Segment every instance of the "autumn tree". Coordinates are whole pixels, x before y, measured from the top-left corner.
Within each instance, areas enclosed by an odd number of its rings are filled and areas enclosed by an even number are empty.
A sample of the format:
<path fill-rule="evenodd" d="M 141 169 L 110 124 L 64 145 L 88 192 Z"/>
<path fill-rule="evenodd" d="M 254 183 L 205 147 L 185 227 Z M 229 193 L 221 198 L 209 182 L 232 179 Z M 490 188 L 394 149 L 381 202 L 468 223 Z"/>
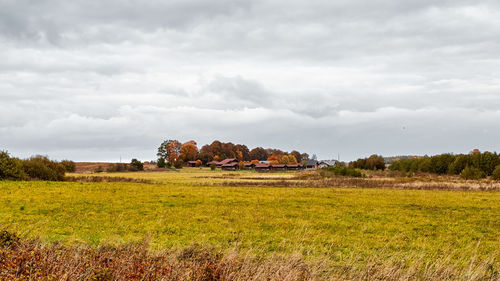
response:
<path fill-rule="evenodd" d="M 180 159 L 181 159 L 185 162 L 189 161 L 193 161 L 197 159 L 198 153 L 198 149 L 196 145 L 196 142 L 192 141 L 190 141 L 185 143 L 181 146 L 180 153 Z"/>
<path fill-rule="evenodd" d="M 168 162 L 170 165 L 174 165 L 179 159 L 180 151 L 182 146 L 180 142 L 176 140 L 167 140 L 163 142 L 162 143 L 158 149 L 158 154 L 157 152 L 158 159 L 158 163 L 163 163 Z"/>
<path fill-rule="evenodd" d="M 259 147 L 252 149 L 249 153 L 249 157 L 253 160 L 266 161 L 269 156 L 267 152 L 264 148 L 260 147 Z"/>
<path fill-rule="evenodd" d="M 281 157 L 281 161 L 279 161 L 283 164 L 297 164 L 297 160 L 294 155 L 290 154 L 289 155 L 285 155 Z"/>
<path fill-rule="evenodd" d="M 293 150 L 290 154 L 291 156 L 292 154 L 295 158 L 297 162 L 301 162 L 302 161 L 301 154 L 301 153 L 295 150 Z"/>
<path fill-rule="evenodd" d="M 267 161 L 269 161 L 271 165 L 279 164 L 281 161 L 281 157 L 277 155 L 272 155 L 268 157 Z"/>

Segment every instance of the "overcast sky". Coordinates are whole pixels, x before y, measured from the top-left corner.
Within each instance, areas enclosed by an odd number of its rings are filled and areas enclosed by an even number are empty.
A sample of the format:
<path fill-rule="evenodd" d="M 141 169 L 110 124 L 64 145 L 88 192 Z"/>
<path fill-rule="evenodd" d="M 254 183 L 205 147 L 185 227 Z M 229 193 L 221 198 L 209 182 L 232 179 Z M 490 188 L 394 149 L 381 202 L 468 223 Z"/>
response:
<path fill-rule="evenodd" d="M 268 0 L 264 1 L 234 0 L 106 0 L 0 0 L 0 148 L 20 157 L 43 153 L 55 159 L 71 159 L 80 161 L 128 161 L 133 157 L 148 161 L 155 158 L 156 149 L 163 139 L 196 140 L 200 146 L 215 140 L 291 150 L 318 154 L 319 159 L 339 158 L 349 160 L 375 153 L 387 156 L 407 154 L 466 153 L 474 149 L 500 151 L 500 1 L 361 0 Z"/>

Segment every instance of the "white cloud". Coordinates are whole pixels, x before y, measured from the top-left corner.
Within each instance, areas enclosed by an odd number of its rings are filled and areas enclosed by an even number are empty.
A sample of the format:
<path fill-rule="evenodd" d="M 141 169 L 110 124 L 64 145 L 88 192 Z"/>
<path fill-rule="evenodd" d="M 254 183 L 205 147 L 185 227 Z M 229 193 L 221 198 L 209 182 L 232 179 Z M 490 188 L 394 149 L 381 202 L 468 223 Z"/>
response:
<path fill-rule="evenodd" d="M 500 58 L 497 53 L 500 46 L 500 5 L 495 1 L 321 1 L 148 1 L 54 1 L 0 0 L 0 147 L 22 156 L 44 152 L 54 157 L 81 160 L 117 160 L 119 156 L 151 159 L 162 138 L 195 139 L 202 145 L 215 139 L 244 143 L 248 145 L 301 150 L 327 158 L 340 154 L 345 160 L 377 152 L 388 155 L 411 153 L 467 152 L 473 148 L 494 150 L 500 133 L 497 123 L 500 105 Z"/>

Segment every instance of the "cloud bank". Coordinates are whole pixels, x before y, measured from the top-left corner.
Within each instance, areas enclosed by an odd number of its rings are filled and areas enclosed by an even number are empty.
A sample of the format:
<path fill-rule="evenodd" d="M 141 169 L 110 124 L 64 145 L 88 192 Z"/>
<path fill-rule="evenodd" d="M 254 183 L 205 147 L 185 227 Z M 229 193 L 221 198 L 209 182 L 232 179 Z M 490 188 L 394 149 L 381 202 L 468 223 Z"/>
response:
<path fill-rule="evenodd" d="M 343 161 L 376 153 L 387 155 L 465 152 L 475 149 L 498 151 L 500 108 L 500 4 L 496 1 L 342 1 L 282 1 L 196 0 L 192 1 L 78 0 L 0 0 L 0 148 L 22 157 L 38 154 L 47 154 L 58 159 L 113 161 L 135 157 L 145 160 L 153 159 L 156 148 L 163 139 L 196 140 L 200 145 L 216 139 L 246 144 L 250 147 L 260 146 L 303 151 L 324 158 L 336 158 L 339 153 Z"/>

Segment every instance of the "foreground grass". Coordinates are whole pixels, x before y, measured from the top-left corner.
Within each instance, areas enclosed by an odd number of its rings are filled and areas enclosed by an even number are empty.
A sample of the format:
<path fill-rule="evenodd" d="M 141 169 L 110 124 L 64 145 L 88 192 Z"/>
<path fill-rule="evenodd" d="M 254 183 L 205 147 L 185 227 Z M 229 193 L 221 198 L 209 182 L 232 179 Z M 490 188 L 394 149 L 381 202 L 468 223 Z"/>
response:
<path fill-rule="evenodd" d="M 341 188 L 239 187 L 210 185 L 215 181 L 223 181 L 203 176 L 261 176 L 256 174 L 211 172 L 204 170 L 187 169 L 183 172 L 119 174 L 115 176 L 132 176 L 153 180 L 160 184 L 128 183 L 110 183 L 0 182 L 0 224 L 2 228 L 19 233 L 24 237 L 38 237 L 45 242 L 61 241 L 67 244 L 117 245 L 149 239 L 151 250 L 182 249 L 196 243 L 202 247 L 213 247 L 217 251 L 235 251 L 260 256 L 297 254 L 311 262 L 326 261 L 331 266 L 365 267 L 375 260 L 377 264 L 396 264 L 398 268 L 436 268 L 436 262 L 465 273 L 473 266 L 483 265 L 492 277 L 500 270 L 500 193 L 426 190 L 366 189 Z"/>

